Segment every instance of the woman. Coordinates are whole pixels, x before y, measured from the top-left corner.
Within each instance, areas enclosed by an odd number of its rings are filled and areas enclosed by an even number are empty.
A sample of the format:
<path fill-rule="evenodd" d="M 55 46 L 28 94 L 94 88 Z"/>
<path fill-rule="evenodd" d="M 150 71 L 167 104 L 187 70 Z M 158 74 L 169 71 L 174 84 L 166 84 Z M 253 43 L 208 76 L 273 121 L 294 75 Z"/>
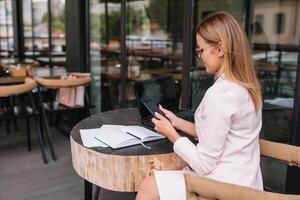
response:
<path fill-rule="evenodd" d="M 137 199 L 160 199 L 164 200 L 171 199 L 186 199 L 184 179 L 183 173 L 191 173 L 221 181 L 251 187 L 262 191 L 263 187 L 260 166 L 259 134 L 262 122 L 261 115 L 261 109 L 262 107 L 260 85 L 256 77 L 246 36 L 243 30 L 235 19 L 229 14 L 225 12 L 216 12 L 204 19 L 197 29 L 197 46 L 196 51 L 199 58 L 202 59 L 208 73 L 213 73 L 216 80 L 212 87 L 208 89 L 201 103 L 197 109 L 195 115 L 195 124 L 176 117 L 173 113 L 159 106 L 166 116 L 166 118 L 156 112 L 156 118 L 152 119 L 157 132 L 167 137 L 170 141 L 174 143 L 174 152 L 187 162 L 188 166 L 188 170 L 176 171 L 155 171 L 153 177 L 146 178 L 141 184 Z M 182 137 L 177 133 L 176 129 L 194 137 L 198 137 L 198 144 L 194 145 L 187 137 Z"/>

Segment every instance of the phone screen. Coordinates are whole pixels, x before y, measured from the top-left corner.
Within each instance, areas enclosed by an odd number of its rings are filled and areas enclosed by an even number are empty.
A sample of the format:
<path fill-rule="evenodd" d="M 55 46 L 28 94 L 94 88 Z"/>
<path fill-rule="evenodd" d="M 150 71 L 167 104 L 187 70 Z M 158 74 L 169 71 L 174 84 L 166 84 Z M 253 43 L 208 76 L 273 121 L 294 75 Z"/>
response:
<path fill-rule="evenodd" d="M 143 103 L 144 105 L 152 115 L 154 118 L 155 116 L 155 112 L 157 112 L 163 115 L 163 113 L 161 112 L 159 108 L 155 103 L 151 102 L 146 102 L 148 103 L 144 102 Z"/>

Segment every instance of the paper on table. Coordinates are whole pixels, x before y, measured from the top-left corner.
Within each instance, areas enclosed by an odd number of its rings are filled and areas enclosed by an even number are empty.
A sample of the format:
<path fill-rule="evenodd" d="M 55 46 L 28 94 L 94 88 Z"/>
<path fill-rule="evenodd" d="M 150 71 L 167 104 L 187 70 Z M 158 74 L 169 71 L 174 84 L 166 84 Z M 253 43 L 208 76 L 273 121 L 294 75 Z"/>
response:
<path fill-rule="evenodd" d="M 80 132 L 81 138 L 84 146 L 87 147 L 108 147 L 107 145 L 100 141 L 96 139 L 95 140 L 95 136 L 98 132 L 99 133 L 100 128 L 95 128 L 93 129 L 81 129 Z"/>

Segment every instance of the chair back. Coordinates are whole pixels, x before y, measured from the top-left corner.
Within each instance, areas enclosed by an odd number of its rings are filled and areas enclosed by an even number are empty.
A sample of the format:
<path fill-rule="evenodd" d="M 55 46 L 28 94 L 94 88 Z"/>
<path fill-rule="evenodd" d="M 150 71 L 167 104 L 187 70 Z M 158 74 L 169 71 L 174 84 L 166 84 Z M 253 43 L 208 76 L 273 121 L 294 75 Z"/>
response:
<path fill-rule="evenodd" d="M 247 187 L 222 182 L 204 177 L 192 175 L 185 175 L 185 179 L 187 195 L 187 199 L 192 200 L 201 199 L 238 200 L 268 199 L 285 200 L 300 200 L 300 195 L 292 195 L 282 194 L 270 192 L 261 191 Z M 300 168 L 300 147 L 268 141 L 260 139 L 260 147 L 261 155 L 283 161 L 284 162 L 291 166 L 295 166 Z"/>

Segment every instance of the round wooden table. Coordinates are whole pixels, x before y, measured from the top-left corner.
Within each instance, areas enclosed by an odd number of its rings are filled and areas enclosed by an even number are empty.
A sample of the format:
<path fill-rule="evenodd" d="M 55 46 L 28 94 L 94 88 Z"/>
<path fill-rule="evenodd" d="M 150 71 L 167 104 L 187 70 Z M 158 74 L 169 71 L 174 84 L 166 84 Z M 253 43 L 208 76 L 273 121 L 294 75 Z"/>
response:
<path fill-rule="evenodd" d="M 75 171 L 83 178 L 87 181 L 103 188 L 114 191 L 131 192 L 137 191 L 140 183 L 145 177 L 151 175 L 154 169 L 161 170 L 167 169 L 170 170 L 181 169 L 187 164 L 173 152 L 173 145 L 168 139 L 159 140 L 146 143 L 152 149 L 147 149 L 141 145 L 137 145 L 120 149 L 114 150 L 108 147 L 106 148 L 100 147 L 88 148 L 83 146 L 79 131 L 80 129 L 97 128 L 104 124 L 134 125 L 138 125 L 140 121 L 140 117 L 137 108 L 131 108 L 129 109 L 120 109 L 101 113 L 93 115 L 79 122 L 72 130 L 70 136 L 72 156 L 72 160 Z"/>

